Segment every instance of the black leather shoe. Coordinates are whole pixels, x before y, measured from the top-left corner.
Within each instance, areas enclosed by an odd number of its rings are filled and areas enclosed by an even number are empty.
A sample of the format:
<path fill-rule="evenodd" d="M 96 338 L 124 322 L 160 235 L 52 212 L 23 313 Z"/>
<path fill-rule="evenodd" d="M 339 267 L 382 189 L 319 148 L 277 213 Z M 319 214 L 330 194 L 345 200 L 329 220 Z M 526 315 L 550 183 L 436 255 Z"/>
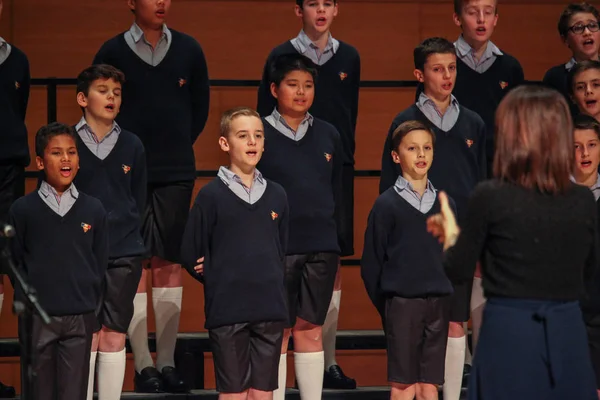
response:
<path fill-rule="evenodd" d="M 15 390 L 13 387 L 4 385 L 1 381 L 0 383 L 0 398 L 14 398 L 16 395 Z"/>
<path fill-rule="evenodd" d="M 356 380 L 346 376 L 339 365 L 332 365 L 328 370 L 324 372 L 323 387 L 329 389 L 357 389 Z"/>
<path fill-rule="evenodd" d="M 186 393 L 190 390 L 185 382 L 180 376 L 176 369 L 172 367 L 164 367 L 161 372 L 163 383 L 164 388 L 166 392 L 173 393 Z"/>
<path fill-rule="evenodd" d="M 136 371 L 134 379 L 134 391 L 138 393 L 160 393 L 164 392 L 163 386 L 163 382 L 160 374 L 155 367 L 146 367 L 139 373 Z"/>
<path fill-rule="evenodd" d="M 463 374 L 462 387 L 464 388 L 468 387 L 469 380 L 472 366 L 468 364 L 465 364 L 464 367 Z"/>

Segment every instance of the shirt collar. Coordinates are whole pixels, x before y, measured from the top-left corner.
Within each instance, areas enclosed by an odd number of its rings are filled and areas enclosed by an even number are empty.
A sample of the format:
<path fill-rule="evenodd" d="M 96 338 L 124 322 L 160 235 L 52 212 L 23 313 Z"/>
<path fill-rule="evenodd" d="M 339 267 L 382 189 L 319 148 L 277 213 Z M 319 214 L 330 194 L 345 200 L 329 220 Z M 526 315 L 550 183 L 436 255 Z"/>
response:
<path fill-rule="evenodd" d="M 599 189 L 600 189 L 600 174 L 597 175 L 597 179 L 596 182 L 589 188 L 593 191 Z"/>
<path fill-rule="evenodd" d="M 225 166 L 221 166 L 218 173 L 219 177 L 224 177 L 228 184 L 233 181 L 238 181 L 236 182 L 242 183 L 241 178 L 226 167 Z M 257 181 L 262 184 L 264 182 L 264 178 L 258 169 L 255 169 L 253 180 L 253 183 Z"/>
<path fill-rule="evenodd" d="M 573 56 L 565 65 L 565 69 L 568 71 L 570 71 L 577 63 L 577 62 Z"/>
<path fill-rule="evenodd" d="M 0 37 L 0 48 L 2 48 L 2 47 L 7 45 L 8 44 L 4 38 Z"/>
<path fill-rule="evenodd" d="M 287 127 L 289 127 L 289 126 L 283 117 L 278 111 L 275 107 L 271 115 L 274 119 L 274 120 L 279 122 L 283 124 Z M 308 122 L 308 123 L 311 127 L 315 118 L 308 112 L 307 112 L 304 118 L 301 122 L 301 124 Z"/>
<path fill-rule="evenodd" d="M 134 22 L 131 27 L 129 31 L 135 43 L 138 43 L 144 36 L 143 30 Z M 171 42 L 171 33 L 166 24 L 163 24 L 162 29 L 163 27 L 163 31 L 161 37 L 161 38 L 165 38 L 167 42 Z"/>
<path fill-rule="evenodd" d="M 399 175 L 395 183 L 395 187 L 400 191 L 408 189 L 412 192 L 416 192 L 414 189 L 413 185 L 401 175 Z M 428 180 L 426 185 L 425 194 L 429 191 L 434 192 L 436 191 L 431 182 Z"/>
<path fill-rule="evenodd" d="M 301 53 L 305 53 L 308 48 L 311 47 L 316 49 L 318 47 L 308 36 L 302 29 L 297 37 L 297 38 Z M 337 51 L 337 46 L 335 46 L 336 41 L 335 41 L 332 36 L 330 32 L 328 38 L 323 54 L 331 50 L 335 54 Z"/>
<path fill-rule="evenodd" d="M 423 92 L 421 92 L 419 96 L 418 101 L 417 103 L 422 107 L 428 103 L 435 105 L 435 103 Z M 456 99 L 454 95 L 451 94 L 451 98 L 450 107 L 454 107 L 458 108 L 459 106 L 458 100 Z"/>
<path fill-rule="evenodd" d="M 82 117 L 75 127 L 75 129 L 78 133 L 81 129 L 86 129 L 93 133 L 87 122 L 84 117 Z M 113 121 L 113 124 L 111 130 L 107 133 L 106 137 L 113 133 L 114 132 L 118 133 L 122 132 L 120 126 L 115 122 L 117 121 Z"/>
<path fill-rule="evenodd" d="M 44 180 L 43 180 L 40 186 L 39 191 L 44 197 L 47 197 L 51 194 L 56 195 L 54 196 L 60 197 L 57 192 L 56 189 L 49 184 Z M 78 191 L 73 183 L 72 183 L 63 194 L 63 196 L 68 193 L 75 199 L 77 199 L 79 195 Z"/>
<path fill-rule="evenodd" d="M 458 39 L 454 44 L 456 49 L 461 57 L 467 56 L 468 55 L 475 51 L 466 41 L 461 34 Z M 482 59 L 485 59 L 495 55 L 499 56 L 503 55 L 502 51 L 492 42 L 488 41 L 486 49 L 483 55 L 482 54 Z"/>

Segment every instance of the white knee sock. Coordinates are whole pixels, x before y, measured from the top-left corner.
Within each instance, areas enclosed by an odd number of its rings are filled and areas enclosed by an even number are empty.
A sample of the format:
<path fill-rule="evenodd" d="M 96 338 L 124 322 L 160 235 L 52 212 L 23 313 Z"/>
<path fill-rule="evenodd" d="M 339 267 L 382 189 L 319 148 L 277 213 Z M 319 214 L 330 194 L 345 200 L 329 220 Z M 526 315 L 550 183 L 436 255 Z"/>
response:
<path fill-rule="evenodd" d="M 323 336 L 324 364 L 325 370 L 327 370 L 333 365 L 338 365 L 335 358 L 336 348 L 336 337 L 340 306 L 341 298 L 341 290 L 335 290 L 332 296 L 325 322 L 322 328 Z"/>
<path fill-rule="evenodd" d="M 122 391 L 125 372 L 126 360 L 125 348 L 118 352 L 98 352 L 98 400 L 120 400 Z"/>
<path fill-rule="evenodd" d="M 273 400 L 285 400 L 285 395 L 287 379 L 287 354 L 281 354 L 280 359 L 278 373 L 278 388 L 273 393 Z"/>
<path fill-rule="evenodd" d="M 94 387 L 94 380 L 95 376 L 96 362 L 97 352 L 93 351 L 95 352 L 91 352 L 90 357 L 90 362 L 89 377 L 88 381 L 87 400 L 91 400 L 93 399 Z"/>
<path fill-rule="evenodd" d="M 135 370 L 139 373 L 145 368 L 150 367 L 154 365 L 148 346 L 147 313 L 147 293 L 137 293 L 134 298 L 134 313 L 128 330 L 128 334 L 134 357 Z"/>
<path fill-rule="evenodd" d="M 182 300 L 183 287 L 176 287 L 174 288 L 152 288 L 153 306 L 155 315 L 156 329 L 157 368 L 160 372 L 166 366 L 175 367 L 174 356 L 180 317 Z"/>
<path fill-rule="evenodd" d="M 321 400 L 322 395 L 323 383 L 324 355 L 322 351 L 321 352 L 301 353 L 294 353 L 294 361 L 296 377 L 301 399 L 304 400 Z"/>
<path fill-rule="evenodd" d="M 456 338 L 450 337 L 448 338 L 445 362 L 445 382 L 443 386 L 443 396 L 444 400 L 459 400 L 461 392 L 465 352 L 465 346 L 466 342 L 464 337 Z"/>
<path fill-rule="evenodd" d="M 483 293 L 482 283 L 482 279 L 475 277 L 473 283 L 471 300 L 470 307 L 471 311 L 472 327 L 472 339 L 473 355 L 475 355 L 475 351 L 481 327 L 483 312 L 485 306 L 486 300 Z"/>

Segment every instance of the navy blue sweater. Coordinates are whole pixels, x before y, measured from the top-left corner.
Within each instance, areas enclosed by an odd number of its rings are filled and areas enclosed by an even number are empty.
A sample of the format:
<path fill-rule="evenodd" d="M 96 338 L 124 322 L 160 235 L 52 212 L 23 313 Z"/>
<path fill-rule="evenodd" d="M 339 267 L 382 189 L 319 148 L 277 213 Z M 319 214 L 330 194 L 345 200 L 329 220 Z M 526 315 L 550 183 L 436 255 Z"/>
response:
<path fill-rule="evenodd" d="M 436 189 L 446 191 L 456 202 L 459 223 L 465 218 L 468 197 L 479 181 L 486 179 L 486 129 L 481 117 L 461 105 L 458 119 L 451 131 L 445 132 L 432 125 L 415 104 L 397 115 L 391 125 L 385 143 L 382 158 L 382 166 L 379 190 L 381 194 L 393 185 L 401 172 L 399 164 L 394 163 L 391 156 L 391 142 L 393 131 L 402 123 L 409 120 L 417 120 L 430 125 L 436 135 L 436 141 L 434 147 L 434 156 L 428 177 Z"/>
<path fill-rule="evenodd" d="M 565 98 L 570 108 L 571 112 L 573 116 L 577 115 L 579 112 L 577 105 L 573 102 L 569 93 L 568 82 L 568 76 L 569 70 L 566 69 L 565 64 L 559 64 L 549 69 L 545 74 L 543 79 L 543 83 L 547 86 L 552 88 L 560 92 Z"/>
<path fill-rule="evenodd" d="M 250 204 L 242 200 L 225 185 L 220 178 L 216 178 L 203 187 L 198 194 L 191 210 L 183 238 L 182 247 L 183 264 L 193 277 L 205 284 L 205 328 L 209 329 L 238 323 L 266 321 L 285 321 L 287 317 L 284 283 L 284 262 L 288 225 L 288 207 L 285 192 L 281 186 L 268 180 L 265 193 L 256 203 Z M 192 268 L 197 264 L 196 259 L 205 256 L 203 276 L 196 273 Z"/>
<path fill-rule="evenodd" d="M 27 166 L 30 162 L 27 131 L 25 124 L 25 118 L 29 95 L 30 85 L 30 76 L 29 63 L 26 55 L 11 43 L 11 52 L 4 63 L 0 64 L 0 165 L 13 164 Z"/>
<path fill-rule="evenodd" d="M 426 221 L 428 217 L 440 212 L 440 206 L 437 197 L 430 211 L 424 214 L 412 206 L 395 191 L 393 187 L 388 189 L 378 197 L 369 215 L 365 235 L 363 253 L 361 263 L 361 274 L 368 294 L 376 308 L 381 312 L 386 298 L 394 296 L 409 298 L 450 295 L 453 291 L 452 286 L 444 271 L 442 245 L 426 229 Z"/>
<path fill-rule="evenodd" d="M 132 133 L 122 130 L 115 146 L 107 157 L 103 161 L 94 155 L 78 136 L 77 144 L 80 160 L 80 168 L 75 179 L 76 187 L 82 191 L 99 199 L 107 212 L 110 242 L 109 249 L 109 257 L 113 260 L 123 257 L 146 256 L 146 250 L 141 233 L 141 218 L 145 207 L 147 182 L 145 153 L 141 141 Z"/>
<path fill-rule="evenodd" d="M 76 202 L 63 218 L 45 204 L 36 190 L 35 191 L 15 201 L 9 212 L 10 222 L 15 227 L 16 237 L 10 242 L 13 254 L 28 281 L 37 291 L 40 304 L 49 314 L 54 316 L 82 314 L 95 311 L 101 299 L 101 290 L 108 259 L 108 231 L 106 213 L 99 200 L 80 192 Z"/>
<path fill-rule="evenodd" d="M 342 162 L 340 138 L 338 132 L 331 124 L 315 118 L 304 137 L 299 141 L 292 140 L 279 132 L 267 121 L 263 120 L 265 135 L 265 151 L 259 163 L 258 168 L 264 176 L 282 185 L 287 193 L 290 209 L 290 231 L 287 255 L 304 254 L 316 252 L 328 252 L 339 253 L 338 230 L 342 225 L 338 222 L 340 217 L 339 208 L 342 190 L 341 179 Z"/>
<path fill-rule="evenodd" d="M 355 139 L 355 133 L 358 111 L 360 72 L 361 67 L 359 54 L 353 46 L 340 41 L 340 46 L 334 56 L 323 65 L 317 67 L 318 76 L 315 87 L 315 97 L 309 113 L 314 116 L 330 123 L 337 129 L 341 137 L 343 154 L 343 165 L 354 165 Z M 265 117 L 271 114 L 277 103 L 270 92 L 269 70 L 272 62 L 278 56 L 285 54 L 298 54 L 291 41 L 287 41 L 272 50 L 264 67 L 262 80 L 258 92 L 257 110 L 261 116 Z"/>
<path fill-rule="evenodd" d="M 126 79 L 123 89 L 123 101 L 117 121 L 121 127 L 130 131 L 139 136 L 146 150 L 148 165 L 148 180 L 152 183 L 165 183 L 191 180 L 195 180 L 195 160 L 192 146 L 204 127 L 208 116 L 209 102 L 209 82 L 206 62 L 202 49 L 196 40 L 190 36 L 171 29 L 172 43 L 164 59 L 156 66 L 151 66 L 140 59 L 127 44 L 122 33 L 106 42 L 94 58 L 94 64 L 105 63 L 112 65 L 124 72 Z"/>

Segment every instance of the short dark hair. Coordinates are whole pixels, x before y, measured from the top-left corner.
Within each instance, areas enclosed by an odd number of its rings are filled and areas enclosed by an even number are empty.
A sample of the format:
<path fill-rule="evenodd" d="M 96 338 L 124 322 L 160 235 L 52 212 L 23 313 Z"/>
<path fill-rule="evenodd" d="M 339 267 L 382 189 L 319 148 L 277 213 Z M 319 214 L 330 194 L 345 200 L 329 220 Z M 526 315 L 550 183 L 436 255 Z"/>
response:
<path fill-rule="evenodd" d="M 404 137 L 413 131 L 422 130 L 428 132 L 431 136 L 432 140 L 432 144 L 435 145 L 435 140 L 436 138 L 434 133 L 430 126 L 420 121 L 414 120 L 410 120 L 402 123 L 393 131 L 391 145 L 391 150 L 397 152 L 400 145 Z"/>
<path fill-rule="evenodd" d="M 574 119 L 573 123 L 574 125 L 574 130 L 593 130 L 596 134 L 599 140 L 600 138 L 600 123 L 593 117 L 586 114 L 578 114 Z"/>
<path fill-rule="evenodd" d="M 585 60 L 574 65 L 567 75 L 568 92 L 572 95 L 574 92 L 574 86 L 578 75 L 583 72 L 593 69 L 600 71 L 600 61 L 592 60 Z"/>
<path fill-rule="evenodd" d="M 569 107 L 563 95 L 554 89 L 539 85 L 521 85 L 510 91 L 500 103 L 496 113 L 495 153 L 493 167 L 494 177 L 530 189 L 553 194 L 562 192 L 570 186 L 570 175 L 574 161 L 573 140 L 573 125 Z"/>
<path fill-rule="evenodd" d="M 414 50 L 413 55 L 415 68 L 422 71 L 424 70 L 424 66 L 429 56 L 433 54 L 456 54 L 456 50 L 453 43 L 442 37 L 431 37 L 433 38 L 428 38 L 421 42 Z"/>
<path fill-rule="evenodd" d="M 596 8 L 592 5 L 583 1 L 578 3 L 571 3 L 564 9 L 559 18 L 558 25 L 558 30 L 559 34 L 563 39 L 567 36 L 569 29 L 569 24 L 570 20 L 575 14 L 582 13 L 589 13 L 593 14 L 597 21 L 600 21 L 600 14 Z"/>
<path fill-rule="evenodd" d="M 454 12 L 458 15 L 460 15 L 464 6 L 464 4 L 469 2 L 472 0 L 454 0 Z M 494 8 L 495 10 L 495 14 L 499 13 L 498 12 L 498 0 L 496 0 L 496 3 Z"/>
<path fill-rule="evenodd" d="M 37 131 L 35 138 L 35 151 L 37 156 L 43 157 L 45 149 L 48 145 L 49 141 L 54 137 L 62 135 L 67 135 L 72 137 L 75 142 L 76 140 L 76 133 L 73 127 L 69 125 L 63 123 L 57 122 L 53 122 L 43 126 Z"/>
<path fill-rule="evenodd" d="M 303 4 L 305 0 L 296 0 L 296 4 L 301 8 L 303 8 Z M 338 2 L 338 0 L 333 0 L 334 4 L 337 4 Z"/>
<path fill-rule="evenodd" d="M 270 73 L 269 77 L 270 83 L 274 83 L 278 87 L 288 74 L 294 71 L 302 71 L 310 73 L 314 81 L 316 81 L 317 73 L 316 65 L 308 58 L 300 54 L 296 53 L 297 54 L 286 54 L 279 56 L 272 61 L 270 68 Z"/>
<path fill-rule="evenodd" d="M 97 64 L 86 68 L 78 76 L 76 89 L 77 93 L 81 92 L 86 96 L 88 96 L 90 87 L 95 80 L 100 79 L 112 79 L 122 85 L 125 83 L 125 76 L 123 72 L 113 66 L 105 64 Z"/>

